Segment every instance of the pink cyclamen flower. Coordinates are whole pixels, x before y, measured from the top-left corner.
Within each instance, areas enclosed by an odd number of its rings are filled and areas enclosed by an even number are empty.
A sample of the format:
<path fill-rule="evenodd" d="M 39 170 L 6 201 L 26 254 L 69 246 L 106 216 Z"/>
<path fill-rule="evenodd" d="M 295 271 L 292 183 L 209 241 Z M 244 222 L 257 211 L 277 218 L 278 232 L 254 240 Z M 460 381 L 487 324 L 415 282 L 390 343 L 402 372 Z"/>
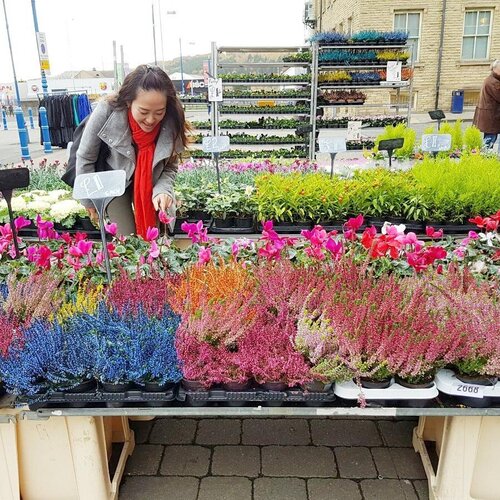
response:
<path fill-rule="evenodd" d="M 15 219 L 14 224 L 17 231 L 25 227 L 27 227 L 31 225 L 31 221 L 21 216 Z"/>
<path fill-rule="evenodd" d="M 355 232 L 362 226 L 364 222 L 364 217 L 360 213 L 357 217 L 348 219 L 348 220 L 344 225 L 346 228 Z"/>
<path fill-rule="evenodd" d="M 158 215 L 160 222 L 164 223 L 162 224 L 167 224 L 171 223 L 174 219 L 174 218 L 168 216 L 166 212 L 163 210 L 161 210 Z"/>
<path fill-rule="evenodd" d="M 105 230 L 112 236 L 116 236 L 117 232 L 117 223 L 113 223 L 115 222 L 108 224 L 104 224 Z"/>
<path fill-rule="evenodd" d="M 36 221 L 38 237 L 41 239 L 47 239 L 51 240 L 60 238 L 59 234 L 54 230 L 54 226 L 53 222 L 49 221 L 44 221 L 39 214 L 38 216 L 37 214 Z"/>
<path fill-rule="evenodd" d="M 154 239 L 151 243 L 149 251 L 149 256 L 153 259 L 157 258 L 160 254 L 160 250 L 155 240 Z"/>
<path fill-rule="evenodd" d="M 426 226 L 426 235 L 434 239 L 441 238 L 443 235 L 443 231 L 442 229 L 438 230 L 436 230 L 431 226 Z"/>
<path fill-rule="evenodd" d="M 201 265 L 208 263 L 211 259 L 211 252 L 210 248 L 206 248 L 204 247 L 200 249 L 198 256 L 199 257 L 198 264 Z"/>
<path fill-rule="evenodd" d="M 325 247 L 332 255 L 333 256 L 338 259 L 342 254 L 343 252 L 343 246 L 342 242 L 338 242 L 332 238 L 329 238 L 326 243 Z"/>
<path fill-rule="evenodd" d="M 148 241 L 152 241 L 157 239 L 159 235 L 159 231 L 158 228 L 154 227 L 148 227 L 146 234 L 145 240 Z"/>
<path fill-rule="evenodd" d="M 68 253 L 72 256 L 78 258 L 88 255 L 91 250 L 93 245 L 92 241 L 81 240 L 77 244 L 70 247 L 69 246 Z"/>

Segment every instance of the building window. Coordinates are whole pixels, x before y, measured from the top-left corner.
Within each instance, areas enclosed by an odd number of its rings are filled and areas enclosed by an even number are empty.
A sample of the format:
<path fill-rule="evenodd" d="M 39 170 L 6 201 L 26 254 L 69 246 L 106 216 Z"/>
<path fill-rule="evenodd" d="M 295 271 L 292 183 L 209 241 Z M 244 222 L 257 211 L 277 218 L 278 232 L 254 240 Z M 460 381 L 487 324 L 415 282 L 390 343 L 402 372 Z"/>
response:
<path fill-rule="evenodd" d="M 421 25 L 421 12 L 397 12 L 394 17 L 394 29 L 404 31 L 408 33 L 408 42 L 411 48 L 412 55 L 412 59 L 414 62 L 418 61 L 419 53 L 419 48 Z"/>
<path fill-rule="evenodd" d="M 473 89 L 469 90 L 464 90 L 464 106 L 469 107 L 474 107 L 478 105 L 479 101 L 480 94 L 480 90 L 478 89 Z"/>
<path fill-rule="evenodd" d="M 465 12 L 463 41 L 462 50 L 462 59 L 467 60 L 488 59 L 490 37 L 491 33 L 492 17 L 492 10 L 471 10 Z"/>

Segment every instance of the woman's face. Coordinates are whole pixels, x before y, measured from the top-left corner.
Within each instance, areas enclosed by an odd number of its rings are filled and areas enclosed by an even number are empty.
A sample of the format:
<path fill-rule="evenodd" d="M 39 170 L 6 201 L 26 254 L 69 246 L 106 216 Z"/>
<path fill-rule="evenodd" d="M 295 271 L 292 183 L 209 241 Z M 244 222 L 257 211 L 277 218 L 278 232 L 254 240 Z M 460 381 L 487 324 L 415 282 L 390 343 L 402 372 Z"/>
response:
<path fill-rule="evenodd" d="M 131 102 L 130 109 L 133 117 L 144 132 L 151 132 L 159 122 L 161 122 L 165 116 L 167 104 L 167 98 L 165 93 L 155 90 L 147 90 L 139 89 L 136 96 L 135 100 Z"/>

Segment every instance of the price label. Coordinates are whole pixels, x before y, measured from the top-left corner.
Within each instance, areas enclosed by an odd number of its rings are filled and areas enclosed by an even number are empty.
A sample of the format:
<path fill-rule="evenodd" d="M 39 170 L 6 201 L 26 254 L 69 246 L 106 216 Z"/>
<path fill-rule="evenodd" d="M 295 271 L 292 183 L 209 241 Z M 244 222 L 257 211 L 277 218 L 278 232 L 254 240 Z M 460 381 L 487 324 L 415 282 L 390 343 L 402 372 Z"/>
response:
<path fill-rule="evenodd" d="M 29 186 L 30 180 L 30 173 L 28 168 L 23 167 L 23 168 L 4 169 L 0 169 L 0 191 L 8 190 L 12 190 L 18 188 L 24 188 Z"/>
<path fill-rule="evenodd" d="M 223 100 L 222 82 L 222 78 L 208 78 L 208 101 L 213 102 L 217 101 L 219 102 Z"/>
<path fill-rule="evenodd" d="M 439 152 L 448 151 L 451 149 L 452 139 L 451 134 L 423 134 L 422 137 L 422 150 L 428 152 Z"/>
<path fill-rule="evenodd" d="M 73 197 L 78 200 L 85 199 L 97 200 L 99 199 L 112 198 L 120 196 L 125 192 L 126 174 L 125 170 L 114 170 L 108 171 L 83 174 L 76 176 L 73 191 Z"/>
<path fill-rule="evenodd" d="M 322 153 L 333 153 L 346 152 L 347 150 L 346 143 L 346 139 L 343 137 L 330 137 L 332 138 L 319 139 L 319 151 Z"/>
<path fill-rule="evenodd" d="M 464 396 L 481 399 L 484 397 L 484 387 L 479 385 L 473 384 L 466 384 L 458 383 L 454 386 L 455 392 L 456 390 L 456 395 Z"/>
<path fill-rule="evenodd" d="M 402 82 L 402 61 L 387 61 L 386 82 Z"/>
<path fill-rule="evenodd" d="M 212 136 L 210 137 L 203 137 L 202 142 L 202 148 L 204 152 L 214 153 L 218 153 L 230 150 L 229 149 L 230 141 L 229 136 Z"/>
<path fill-rule="evenodd" d="M 361 136 L 362 121 L 348 121 L 347 136 L 347 140 L 355 141 L 360 140 Z"/>

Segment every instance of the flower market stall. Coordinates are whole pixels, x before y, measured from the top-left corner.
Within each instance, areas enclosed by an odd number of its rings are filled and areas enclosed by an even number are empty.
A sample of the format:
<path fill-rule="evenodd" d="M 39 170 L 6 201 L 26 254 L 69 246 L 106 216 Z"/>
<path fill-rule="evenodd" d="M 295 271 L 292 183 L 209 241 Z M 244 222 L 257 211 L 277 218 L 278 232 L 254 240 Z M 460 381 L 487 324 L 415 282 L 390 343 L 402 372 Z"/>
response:
<path fill-rule="evenodd" d="M 210 164 L 185 163 L 178 177 L 178 233 L 173 238 L 164 227 L 150 228 L 144 238 L 119 236 L 111 220 L 105 226 L 113 280 L 107 282 L 102 245 L 84 231 L 84 211 L 56 181 L 57 166 L 47 166 L 43 182 L 55 176 L 51 187 L 34 177 L 29 190 L 16 192 L 13 200 L 20 257 L 15 259 L 14 234 L 5 208 L 0 204 L 0 375 L 7 394 L 4 399 L 6 421 L 16 422 L 21 470 L 34 470 L 28 454 L 44 453 L 43 443 L 36 445 L 31 426 L 42 418 L 71 420 L 75 433 L 64 446 L 70 447 L 82 432 L 92 433 L 100 465 L 106 464 L 110 440 L 123 441 L 122 466 L 134 444 L 125 419 L 113 422 L 105 419 L 135 415 L 425 415 L 415 436 L 415 445 L 424 456 L 423 438 L 439 440 L 443 465 L 454 452 L 446 447 L 461 431 L 462 419 L 469 416 L 479 419 L 467 446 L 473 450 L 480 436 L 495 436 L 500 414 L 500 235 L 499 160 L 468 152 L 458 159 L 426 157 L 407 172 L 378 169 L 356 172 L 351 178 L 331 178 L 310 162 L 225 164 L 222 169 L 222 194 L 218 193 L 215 175 Z M 114 479 L 105 474 L 95 498 L 112 498 L 120 473 Z M 484 427 L 480 420 L 487 415 L 495 416 L 496 426 Z M 56 424 L 45 424 L 48 434 L 60 437 Z M 451 419 L 436 431 L 432 418 Z M 44 472 L 30 486 L 40 489 Z M 33 492 L 24 487 L 23 497 L 33 498 Z M 69 484 L 68 498 L 77 485 Z"/>

